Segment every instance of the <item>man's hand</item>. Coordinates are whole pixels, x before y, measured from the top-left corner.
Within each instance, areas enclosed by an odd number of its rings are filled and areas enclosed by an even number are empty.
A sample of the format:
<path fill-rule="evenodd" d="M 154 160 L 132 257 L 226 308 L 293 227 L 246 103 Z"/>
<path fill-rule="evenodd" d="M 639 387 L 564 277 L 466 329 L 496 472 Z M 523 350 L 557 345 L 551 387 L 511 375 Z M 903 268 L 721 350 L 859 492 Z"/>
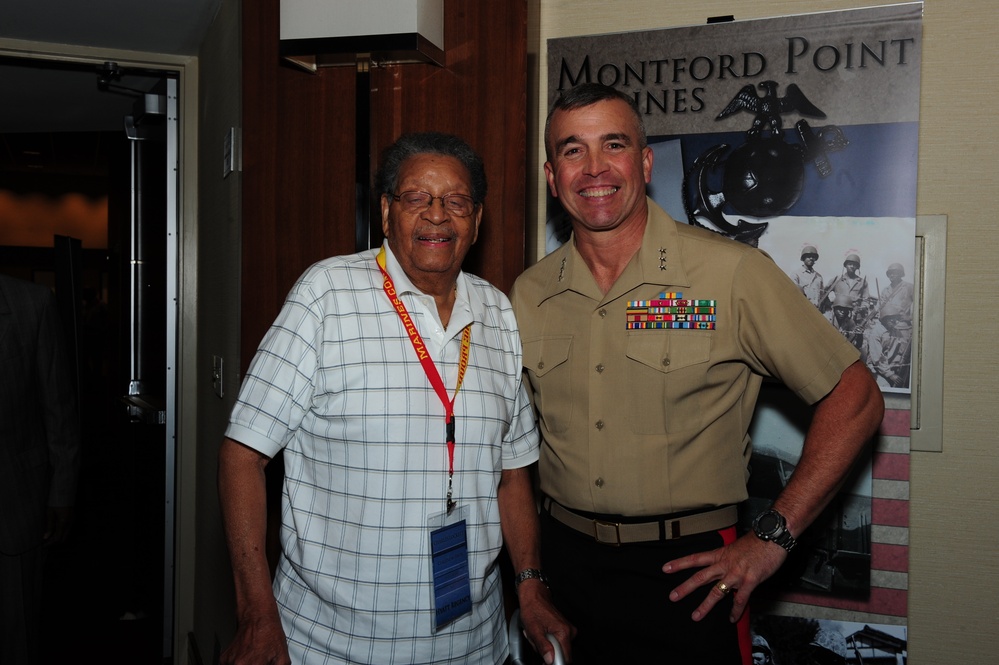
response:
<path fill-rule="evenodd" d="M 882 421 L 884 410 L 883 396 L 866 366 L 859 360 L 846 368 L 834 389 L 817 403 L 795 471 L 773 505 L 786 517 L 788 529 L 796 537 L 808 527 L 831 501 Z M 696 588 L 709 584 L 716 585 L 693 613 L 692 620 L 699 621 L 727 594 L 733 594 L 732 622 L 737 621 L 747 606 L 750 596 L 759 584 L 773 575 L 786 559 L 788 553 L 779 545 L 761 540 L 751 532 L 726 547 L 667 562 L 662 569 L 667 573 L 699 567 L 703 568 L 673 590 L 669 597 L 674 601 L 686 597 Z M 725 585 L 724 590 L 718 588 L 719 582 Z"/>
<path fill-rule="evenodd" d="M 287 640 L 277 615 L 239 621 L 237 632 L 233 640 L 221 655 L 220 661 L 221 665 L 292 665 L 287 646 Z"/>
<path fill-rule="evenodd" d="M 543 581 L 531 579 L 522 583 L 518 589 L 518 595 L 520 603 L 520 613 L 525 635 L 536 651 L 540 654 L 547 665 L 554 663 L 554 648 L 545 636 L 551 633 L 559 642 L 566 662 L 571 662 L 571 642 L 577 631 L 559 612 L 552 603 L 550 593 Z"/>
<path fill-rule="evenodd" d="M 503 469 L 498 490 L 498 498 L 502 533 L 515 571 L 540 569 L 538 512 L 529 468 Z M 571 656 L 571 641 L 576 631 L 553 605 L 549 589 L 541 579 L 525 579 L 517 588 L 522 623 L 526 637 L 548 665 L 554 662 L 554 648 L 545 636 L 550 633 L 557 639 L 568 662 Z"/>
<path fill-rule="evenodd" d="M 710 584 L 714 586 L 692 615 L 693 621 L 699 621 L 719 602 L 728 594 L 733 595 L 733 605 L 730 620 L 735 623 L 742 615 L 755 588 L 775 573 L 787 558 L 787 552 L 777 544 L 763 541 L 751 533 L 743 536 L 730 545 L 712 551 L 695 554 L 668 562 L 663 567 L 663 573 L 671 573 L 698 567 L 702 568 L 673 590 L 670 595 L 671 601 L 677 601 L 687 596 L 699 587 Z M 723 583 L 726 590 L 719 589 L 719 583 Z"/>
<path fill-rule="evenodd" d="M 225 438 L 220 449 L 218 479 L 219 495 L 224 527 L 234 575 L 238 628 L 235 637 L 221 657 L 222 665 L 291 665 L 287 644 L 272 588 L 270 572 L 266 556 L 266 491 L 265 468 L 270 459 L 232 439 Z"/>

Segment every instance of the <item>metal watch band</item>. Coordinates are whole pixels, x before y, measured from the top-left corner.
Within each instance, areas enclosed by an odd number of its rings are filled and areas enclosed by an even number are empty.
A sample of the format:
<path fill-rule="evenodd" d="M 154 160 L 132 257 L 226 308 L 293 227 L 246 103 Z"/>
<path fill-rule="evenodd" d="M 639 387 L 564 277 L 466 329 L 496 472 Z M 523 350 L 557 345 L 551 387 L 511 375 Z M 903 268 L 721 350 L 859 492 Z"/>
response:
<path fill-rule="evenodd" d="M 778 535 L 772 538 L 772 542 L 776 543 L 782 547 L 787 551 L 790 552 L 797 542 L 792 535 L 787 531 L 786 526 L 784 531 Z"/>
<path fill-rule="evenodd" d="M 515 579 L 515 588 L 519 588 L 520 584 L 525 581 L 531 579 L 537 579 L 547 586 L 548 586 L 547 576 L 539 569 L 529 568 L 520 572 Z"/>

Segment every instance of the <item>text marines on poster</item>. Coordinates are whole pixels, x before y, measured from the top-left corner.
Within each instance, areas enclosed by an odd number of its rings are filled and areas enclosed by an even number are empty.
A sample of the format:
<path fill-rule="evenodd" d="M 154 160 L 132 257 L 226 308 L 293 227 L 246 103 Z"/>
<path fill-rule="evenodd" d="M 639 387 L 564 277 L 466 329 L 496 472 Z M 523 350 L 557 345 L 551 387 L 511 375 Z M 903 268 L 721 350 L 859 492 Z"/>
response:
<path fill-rule="evenodd" d="M 908 501 L 908 419 L 910 370 L 904 316 L 911 318 L 912 295 L 907 313 L 897 294 L 910 294 L 915 267 L 915 216 L 923 3 L 915 3 L 686 27 L 551 39 L 548 43 L 548 106 L 564 91 L 582 82 L 599 82 L 632 93 L 642 113 L 655 159 L 649 194 L 675 218 L 763 248 L 790 277 L 807 272 L 808 286 L 801 290 L 857 347 L 885 393 L 895 393 L 872 457 L 835 503 L 824 525 L 816 524 L 813 545 L 790 570 L 797 579 L 784 581 L 774 613 L 876 624 L 895 635 L 907 616 L 908 511 L 898 507 Z M 753 431 L 756 483 L 776 493 L 796 462 L 807 421 L 778 394 L 772 409 L 764 394 Z M 565 221 L 557 202 L 549 199 L 548 251 L 567 238 Z M 768 494 L 755 493 L 749 503 L 767 501 Z M 817 635 L 818 625 L 808 624 L 802 632 Z"/>
<path fill-rule="evenodd" d="M 649 193 L 677 219 L 700 224 L 734 238 L 758 245 L 774 219 L 786 216 L 837 218 L 914 218 L 921 45 L 921 2 L 892 6 L 698 26 L 548 40 L 549 105 L 565 89 L 585 81 L 597 81 L 632 93 L 642 111 L 657 160 Z M 790 271 L 800 262 L 794 251 L 778 247 L 774 260 Z M 838 255 L 819 247 L 823 262 L 842 262 L 851 252 L 837 249 Z M 869 261 L 864 269 L 871 274 L 881 266 Z M 783 254 L 789 253 L 794 263 L 786 265 Z"/>

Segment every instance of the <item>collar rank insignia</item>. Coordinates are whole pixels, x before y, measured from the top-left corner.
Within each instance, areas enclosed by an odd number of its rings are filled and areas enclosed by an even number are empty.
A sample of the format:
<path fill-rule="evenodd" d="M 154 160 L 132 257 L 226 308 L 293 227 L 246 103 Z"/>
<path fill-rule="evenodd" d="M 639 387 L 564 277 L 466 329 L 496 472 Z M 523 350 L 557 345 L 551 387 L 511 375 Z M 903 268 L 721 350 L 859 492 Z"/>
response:
<path fill-rule="evenodd" d="M 627 317 L 626 329 L 681 329 L 714 330 L 716 326 L 716 300 L 696 300 L 684 299 L 681 292 L 661 292 L 657 299 L 628 301 L 626 313 Z"/>

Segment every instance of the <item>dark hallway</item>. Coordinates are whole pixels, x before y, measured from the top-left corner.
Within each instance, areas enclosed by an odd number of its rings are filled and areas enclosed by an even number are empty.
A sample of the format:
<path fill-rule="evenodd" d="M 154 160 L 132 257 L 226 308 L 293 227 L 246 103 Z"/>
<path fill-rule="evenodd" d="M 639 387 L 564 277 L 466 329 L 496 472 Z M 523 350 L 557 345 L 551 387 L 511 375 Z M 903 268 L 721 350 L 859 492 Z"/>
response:
<path fill-rule="evenodd" d="M 71 530 L 67 541 L 48 547 L 46 554 L 42 645 L 43 665 L 90 662 L 129 665 L 159 665 L 163 652 L 164 523 L 165 462 L 163 425 L 133 421 L 123 400 L 128 388 L 127 371 L 117 359 L 122 342 L 121 316 L 114 312 L 120 299 L 113 289 L 108 289 L 110 308 L 93 301 L 95 289 L 88 287 L 78 332 L 79 399 L 81 428 L 81 468 Z M 50 250 L 8 247 L 0 249 L 0 272 L 24 278 L 26 272 L 47 273 Z M 27 259 L 33 267 L 30 272 L 23 267 Z M 100 273 L 84 270 L 90 276 Z"/>
<path fill-rule="evenodd" d="M 75 348 L 82 439 L 81 466 L 72 527 L 68 540 L 46 549 L 42 649 L 42 665 L 90 662 L 129 665 L 160 665 L 171 646 L 164 638 L 164 587 L 172 592 L 172 578 L 166 578 L 165 533 L 168 525 L 166 427 L 162 425 L 166 390 L 166 339 L 165 158 L 163 148 L 146 141 L 142 148 L 159 166 L 145 175 L 148 187 L 141 197 L 135 197 L 135 181 L 130 176 L 135 147 L 122 130 L 123 110 L 109 120 L 115 131 L 10 131 L 7 123 L 0 132 L 0 273 L 52 287 L 61 303 L 61 317 Z M 136 205 L 141 206 L 147 224 L 141 233 L 139 257 L 132 242 L 135 230 L 130 220 Z M 53 236 L 72 237 L 77 248 L 68 265 L 53 244 Z M 74 222 L 70 213 L 80 210 L 95 211 L 99 221 Z M 95 88 L 96 75 L 93 68 L 73 73 Z M 24 62 L 0 60 L 1 69 L 24 69 Z M 145 329 L 139 348 L 134 345 L 134 328 Z M 151 409 L 139 409 L 127 397 L 140 397 Z M 134 97 L 122 96 L 121 109 L 131 109 Z M 155 79 L 144 75 L 143 86 Z M 131 312 L 138 311 L 135 327 Z"/>
<path fill-rule="evenodd" d="M 75 526 L 68 542 L 51 548 L 46 564 L 46 598 L 43 606 L 45 631 L 43 639 L 44 665 L 99 662 L 111 665 L 153 665 L 163 662 L 162 613 L 163 556 L 162 551 L 162 484 L 154 480 L 163 476 L 162 448 L 154 443 L 156 434 L 137 424 L 129 437 L 131 426 L 91 430 L 85 438 L 82 476 L 75 514 Z"/>

